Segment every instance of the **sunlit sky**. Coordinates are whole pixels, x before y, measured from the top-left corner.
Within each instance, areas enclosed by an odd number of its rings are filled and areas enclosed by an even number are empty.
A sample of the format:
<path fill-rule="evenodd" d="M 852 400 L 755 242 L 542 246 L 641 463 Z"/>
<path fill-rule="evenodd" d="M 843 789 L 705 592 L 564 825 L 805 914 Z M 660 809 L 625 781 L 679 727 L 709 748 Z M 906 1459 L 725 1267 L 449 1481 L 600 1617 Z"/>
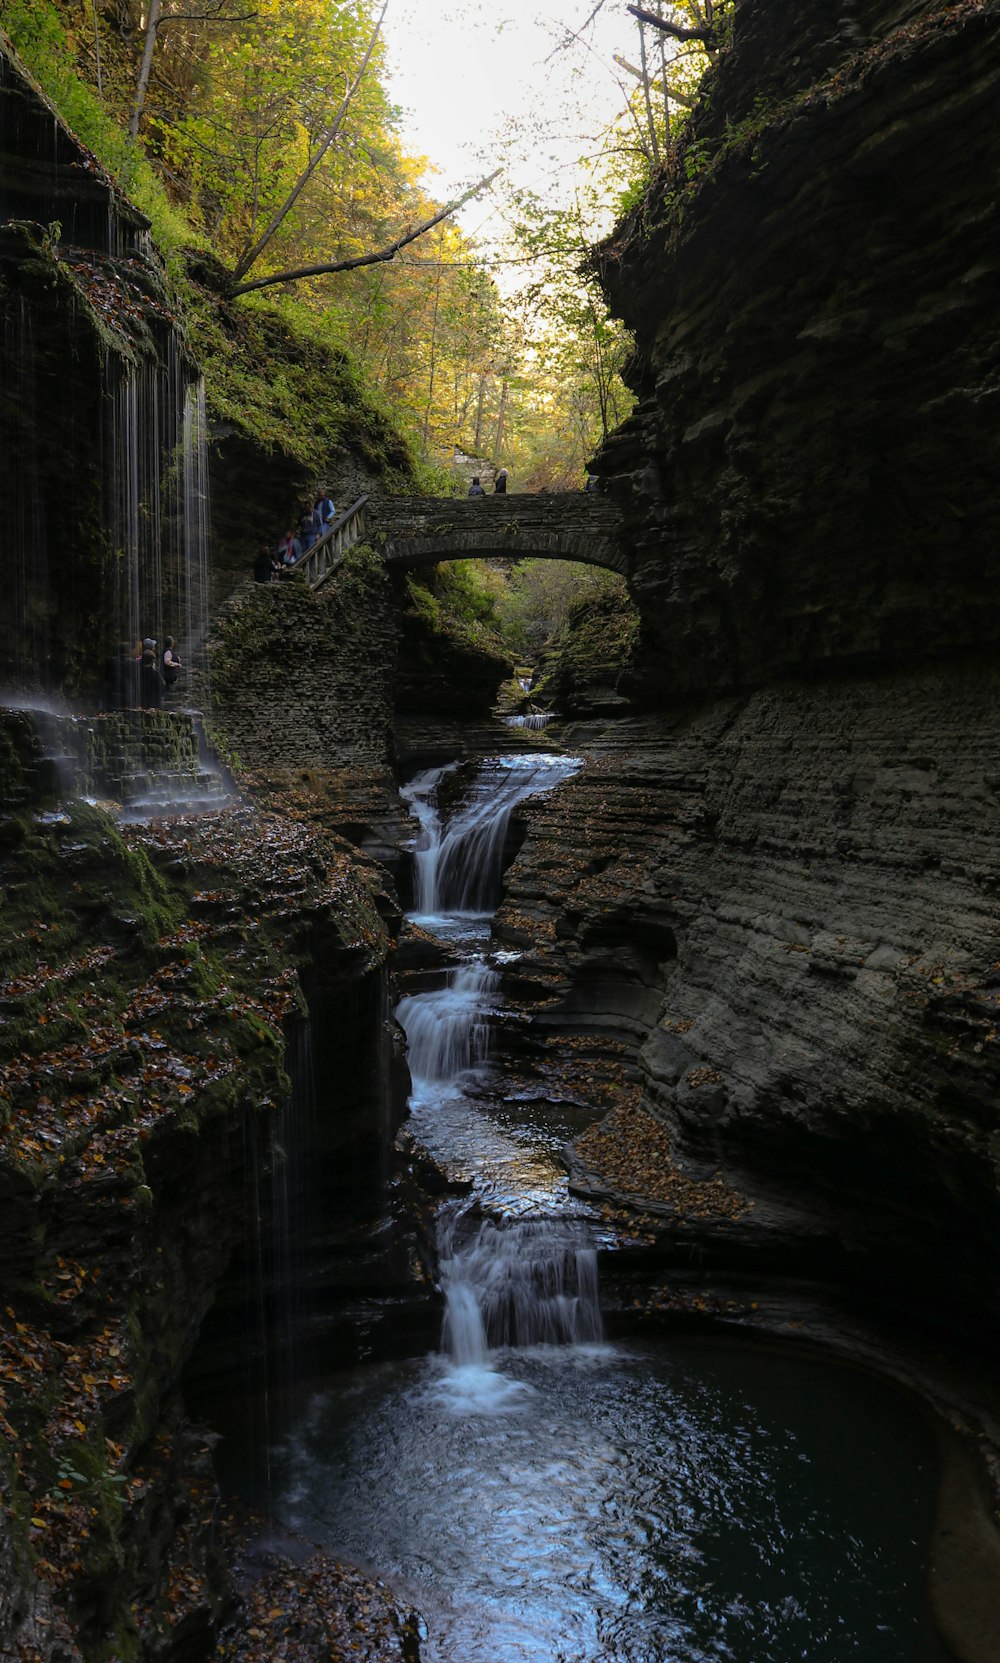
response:
<path fill-rule="evenodd" d="M 410 153 L 426 155 L 432 168 L 424 182 L 439 200 L 454 196 L 503 160 L 517 183 L 541 190 L 553 201 L 568 187 L 578 158 L 589 153 L 588 139 L 613 119 L 625 102 L 620 82 L 627 78 L 612 63 L 615 51 L 635 60 L 637 23 L 627 13 L 625 0 L 606 0 L 588 26 L 598 0 L 390 0 L 384 31 L 391 74 L 391 94 L 404 110 L 403 140 Z M 472 204 L 461 216 L 465 230 L 489 232 L 490 206 Z"/>

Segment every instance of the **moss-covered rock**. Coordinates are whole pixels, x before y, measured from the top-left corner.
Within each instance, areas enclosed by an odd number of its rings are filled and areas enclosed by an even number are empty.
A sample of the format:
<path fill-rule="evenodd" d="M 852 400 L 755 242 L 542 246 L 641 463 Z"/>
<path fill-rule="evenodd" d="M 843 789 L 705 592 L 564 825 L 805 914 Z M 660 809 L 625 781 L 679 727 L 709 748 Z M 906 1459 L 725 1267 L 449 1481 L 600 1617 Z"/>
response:
<path fill-rule="evenodd" d="M 532 687 L 532 701 L 557 709 L 560 714 L 576 716 L 617 713 L 627 708 L 631 679 L 631 665 L 638 639 L 639 619 L 635 608 L 619 579 L 601 593 L 587 595 L 572 605 L 566 623 L 548 643 L 540 657 Z"/>

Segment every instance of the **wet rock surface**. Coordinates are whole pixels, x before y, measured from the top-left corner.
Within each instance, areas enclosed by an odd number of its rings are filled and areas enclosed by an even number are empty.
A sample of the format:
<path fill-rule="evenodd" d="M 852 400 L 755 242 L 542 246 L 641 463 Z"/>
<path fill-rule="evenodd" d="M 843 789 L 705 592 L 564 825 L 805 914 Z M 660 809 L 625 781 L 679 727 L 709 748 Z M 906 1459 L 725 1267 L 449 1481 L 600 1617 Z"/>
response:
<path fill-rule="evenodd" d="M 224 1526 L 229 1555 L 236 1565 L 237 1606 L 224 1628 L 214 1655 L 215 1663 L 311 1663 L 321 1657 L 332 1663 L 419 1663 L 420 1617 L 399 1602 L 382 1580 L 338 1560 L 322 1548 L 259 1517 L 230 1515 Z"/>

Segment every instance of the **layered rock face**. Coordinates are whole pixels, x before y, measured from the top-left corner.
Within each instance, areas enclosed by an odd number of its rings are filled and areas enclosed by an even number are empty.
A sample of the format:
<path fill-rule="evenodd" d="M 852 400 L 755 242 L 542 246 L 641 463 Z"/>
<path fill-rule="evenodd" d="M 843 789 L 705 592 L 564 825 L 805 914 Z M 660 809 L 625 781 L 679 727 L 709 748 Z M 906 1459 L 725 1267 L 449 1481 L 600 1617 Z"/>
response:
<path fill-rule="evenodd" d="M 610 1033 L 631 1048 L 651 1123 L 668 1129 L 673 1159 L 694 1178 L 722 1172 L 754 1205 L 735 1209 L 723 1201 L 699 1243 L 784 1277 L 819 1275 L 909 1321 L 958 1330 L 971 1351 L 995 1348 L 998 1143 L 996 675 L 990 651 L 1000 624 L 993 455 L 1000 370 L 996 299 L 1000 249 L 993 179 L 1000 140 L 991 107 L 1000 84 L 1000 7 L 767 5 L 741 0 L 700 110 L 662 178 L 599 255 L 614 306 L 637 329 L 640 407 L 597 464 L 621 503 L 645 650 L 635 687 L 664 714 L 566 735 L 569 746 L 589 749 L 590 767 L 533 811 L 533 833 L 512 872 L 500 928 L 527 951 L 520 990 L 549 1028 Z M 607 1144 L 599 1186 L 651 1196 L 635 1163 L 630 1184 Z"/>
<path fill-rule="evenodd" d="M 675 1157 L 696 1176 L 723 1171 L 748 1193 L 797 1210 L 803 1232 L 787 1275 L 832 1270 L 858 1293 L 878 1290 L 926 1320 L 960 1323 L 977 1348 L 998 1287 L 997 1100 L 1000 1073 L 996 907 L 1000 777 L 982 707 L 999 692 L 994 669 L 981 667 L 775 689 L 721 703 L 671 725 L 652 719 L 622 726 L 612 744 L 593 748 L 586 771 L 533 810 L 532 834 L 512 872 L 499 927 L 513 944 L 542 940 L 520 967 L 523 994 L 533 989 L 537 1024 L 573 1032 L 600 1030 L 627 1043 L 637 1061 L 647 1109 L 671 1128 Z"/>
<path fill-rule="evenodd" d="M 61 122 L 0 42 L 0 511 L 8 538 L 8 603 L 0 620 L 0 685 L 100 699 L 107 661 L 121 644 L 182 631 L 182 620 L 204 611 L 204 575 L 198 568 L 204 539 L 187 470 L 204 436 L 196 440 L 195 371 L 178 324 L 164 264 L 148 238 L 148 223 Z"/>
<path fill-rule="evenodd" d="M 638 410 L 601 459 L 628 522 L 633 590 L 643 612 L 649 686 L 669 696 L 756 683 L 775 673 L 853 663 L 910 664 L 919 656 L 995 642 L 1000 624 L 997 497 L 990 485 L 1000 396 L 1000 214 L 993 189 L 1000 145 L 994 112 L 1000 87 L 1000 11 L 995 4 L 781 4 L 738 0 L 718 68 L 705 83 L 705 102 L 644 202 L 599 253 L 614 309 L 636 329 Z"/>

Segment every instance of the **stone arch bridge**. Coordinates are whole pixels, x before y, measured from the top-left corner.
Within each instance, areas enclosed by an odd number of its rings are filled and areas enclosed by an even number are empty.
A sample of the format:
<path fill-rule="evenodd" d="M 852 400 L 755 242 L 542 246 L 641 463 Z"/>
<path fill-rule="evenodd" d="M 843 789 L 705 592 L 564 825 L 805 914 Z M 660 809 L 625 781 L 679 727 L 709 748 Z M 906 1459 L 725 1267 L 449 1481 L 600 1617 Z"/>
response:
<path fill-rule="evenodd" d="M 412 569 L 445 561 L 488 557 L 557 559 L 597 566 L 625 574 L 625 561 L 619 537 L 620 513 L 611 499 L 597 493 L 569 492 L 446 499 L 419 497 L 372 497 L 367 504 L 367 534 L 382 551 L 389 568 Z"/>
<path fill-rule="evenodd" d="M 452 560 L 498 557 L 510 559 L 540 558 L 588 564 L 626 575 L 619 509 L 610 499 L 596 493 L 580 492 L 490 496 L 482 498 L 362 497 L 337 515 L 328 532 L 295 562 L 295 569 L 316 589 L 338 568 L 347 550 L 361 539 L 372 540 L 389 568 L 408 570 Z"/>

